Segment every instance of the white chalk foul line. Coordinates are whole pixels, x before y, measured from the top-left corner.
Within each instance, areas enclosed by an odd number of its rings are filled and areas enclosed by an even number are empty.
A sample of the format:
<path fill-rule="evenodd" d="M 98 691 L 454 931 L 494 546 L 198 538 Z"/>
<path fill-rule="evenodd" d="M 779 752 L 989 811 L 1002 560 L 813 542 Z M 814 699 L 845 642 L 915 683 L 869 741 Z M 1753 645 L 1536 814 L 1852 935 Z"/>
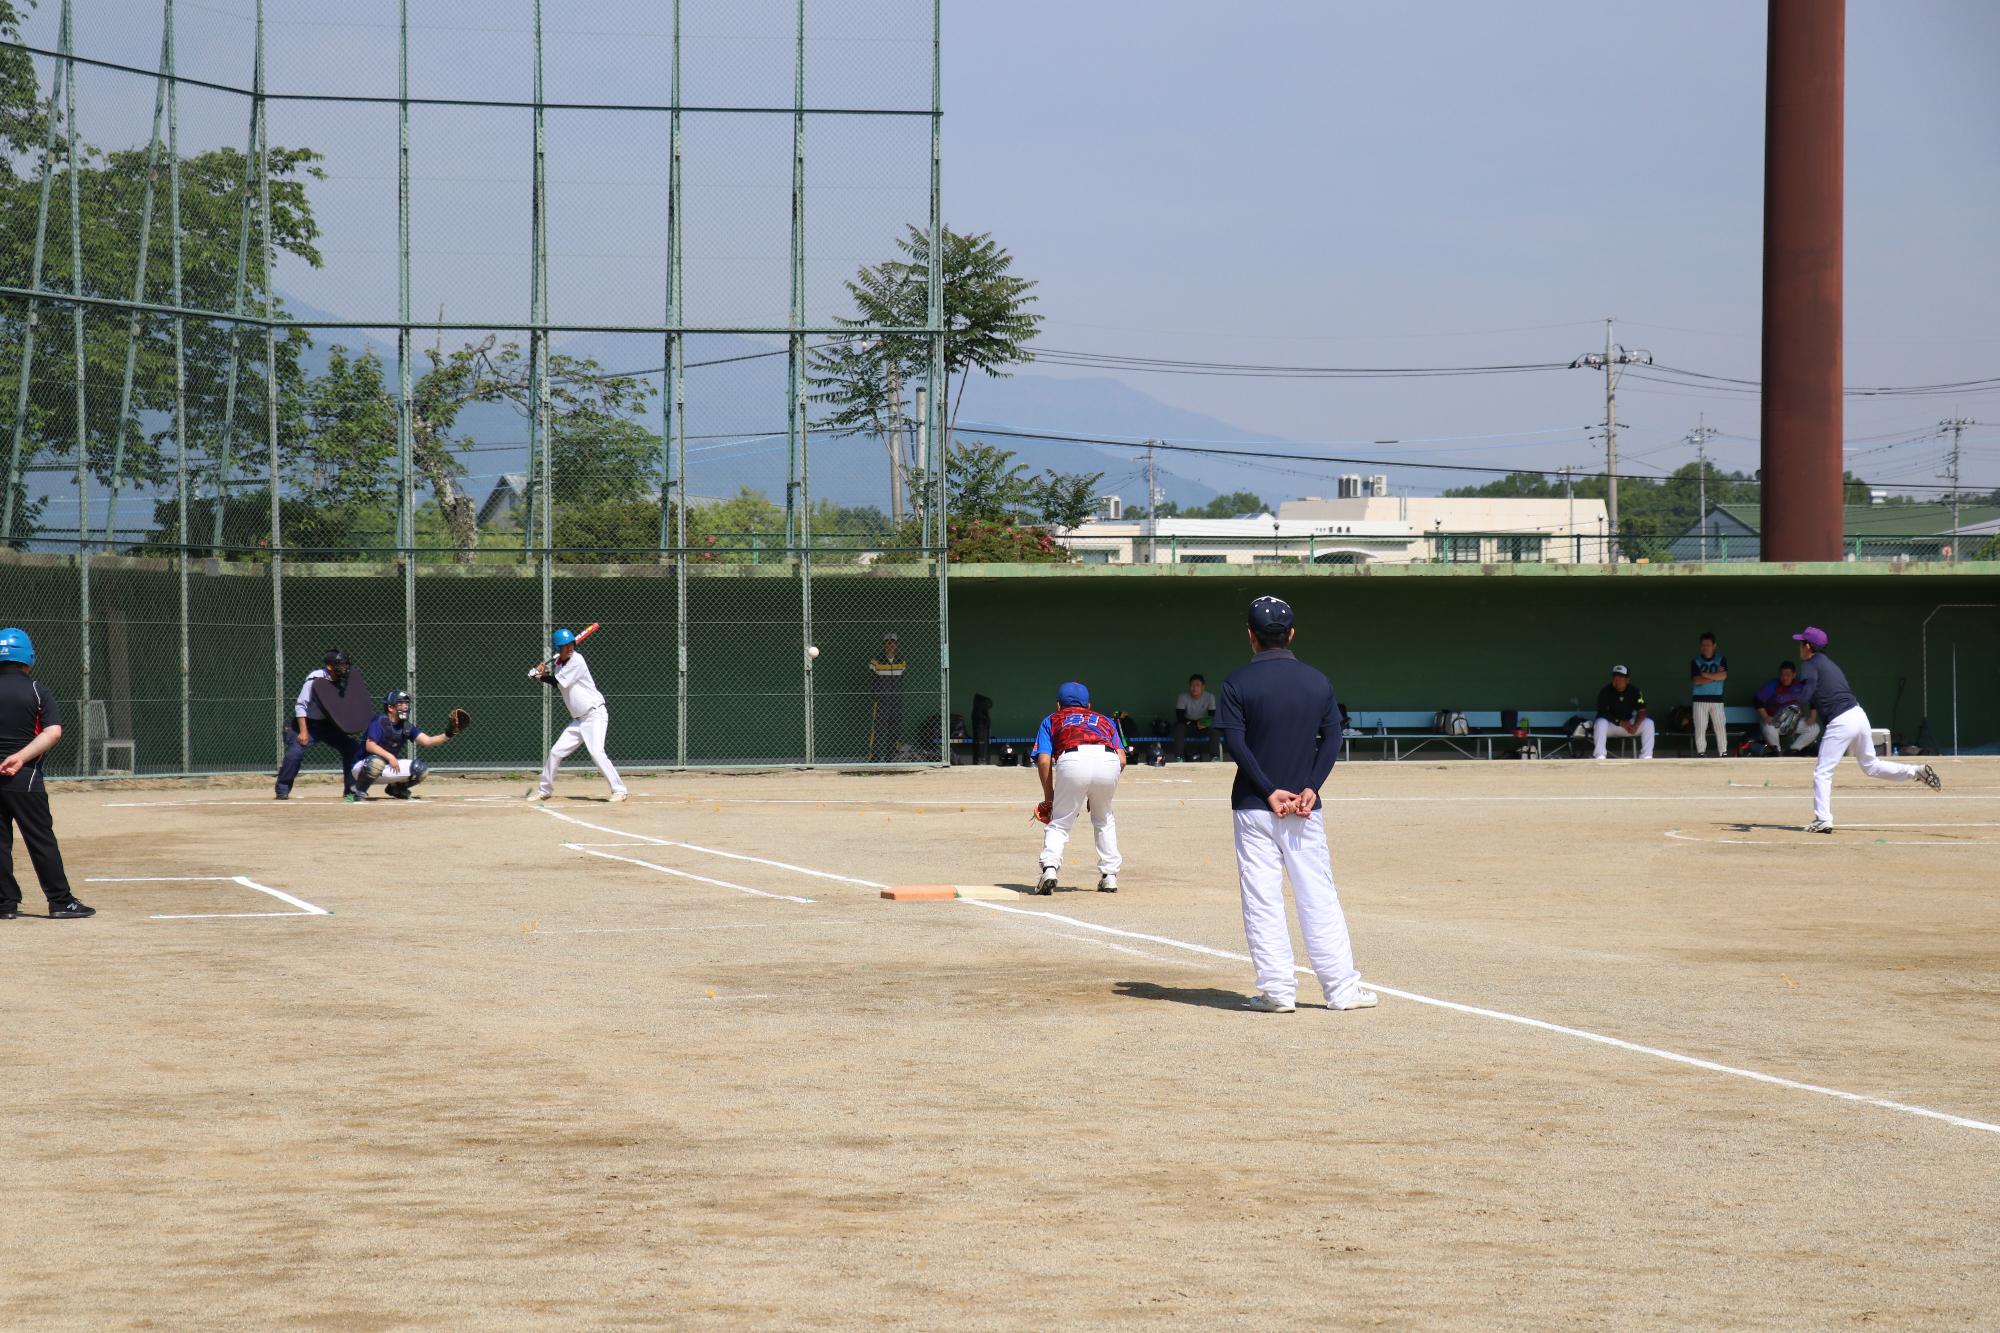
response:
<path fill-rule="evenodd" d="M 260 883 L 242 875 L 227 876 L 155 876 L 133 877 L 88 877 L 85 883 L 185 883 L 194 882 L 233 883 L 268 895 L 299 909 L 288 912 L 173 914 L 151 914 L 148 919 L 159 920 L 233 919 L 315 916 L 332 916 L 331 910 L 319 907 L 289 893 Z"/>
<path fill-rule="evenodd" d="M 1378 992 L 1420 1004 L 1550 1032 L 1715 1073 L 1725 1074 L 1775 1086 L 1940 1121 L 1959 1127 L 2000 1134 L 2000 1125 L 1911 1104 L 1818 1085 L 1708 1060 L 1544 1020 L 1437 998 L 1380 984 L 1371 980 L 1366 983 Z M 1052 912 L 1020 908 L 983 900 L 961 899 L 967 905 L 1003 912 L 1044 917 L 1086 929 L 1244 963 L 1252 961 L 1247 955 L 1161 936 L 1124 930 Z M 1312 975 L 1309 968 L 1296 968 L 1301 975 Z"/>
<path fill-rule="evenodd" d="M 534 808 L 541 813 L 579 826 L 654 846 L 671 847 L 743 862 L 757 864 L 831 881 L 878 889 L 889 886 L 878 882 L 819 870 L 786 862 L 748 855 L 614 828 L 594 823 L 549 808 L 538 804 Z"/>
<path fill-rule="evenodd" d="M 566 843 L 565 846 L 592 856 L 641 866 L 664 874 L 737 891 L 745 894 L 809 905 L 816 901 L 809 898 L 774 893 L 665 866 L 638 858 L 622 856 L 593 848 Z"/>
<path fill-rule="evenodd" d="M 1685 842 L 1762 847 L 1792 847 L 1803 845 L 1829 848 L 1837 846 L 1847 849 L 1880 846 L 1952 848 L 2000 844 L 2000 839 L 1982 838 L 1960 839 L 1895 839 L 1875 838 L 1861 841 L 1851 838 L 1839 841 L 1824 835 L 1814 835 L 1803 840 L 1803 844 L 1787 839 L 1704 838 L 1673 829 L 1665 831 L 1666 838 Z M 1840 827 L 1850 830 L 1888 826 L 1845 825 Z M 1802 828 L 1768 830 L 1775 833 L 1805 832 Z M 1935 827 L 1959 827 L 1951 824 Z"/>

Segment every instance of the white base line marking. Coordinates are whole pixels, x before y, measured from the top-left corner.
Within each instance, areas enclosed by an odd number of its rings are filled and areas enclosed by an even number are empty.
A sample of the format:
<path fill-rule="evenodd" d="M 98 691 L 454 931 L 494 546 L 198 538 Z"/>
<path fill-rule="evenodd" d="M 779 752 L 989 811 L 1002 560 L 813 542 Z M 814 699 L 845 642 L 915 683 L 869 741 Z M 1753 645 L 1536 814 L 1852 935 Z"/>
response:
<path fill-rule="evenodd" d="M 645 867 L 662 873 L 714 886 L 727 888 L 746 894 L 807 905 L 814 903 L 814 899 L 774 893 L 673 868 L 637 858 L 620 856 L 610 852 L 565 843 L 564 845 L 583 852 L 587 855 Z"/>
<path fill-rule="evenodd" d="M 813 877 L 870 888 L 880 889 L 888 886 L 878 882 L 818 870 L 785 862 L 716 849 L 600 825 L 538 805 L 535 809 L 548 816 L 597 831 L 655 846 L 678 848 L 738 861 L 763 865 Z M 766 895 L 780 897 L 786 895 Z"/>
<path fill-rule="evenodd" d="M 149 883 L 170 882 L 175 883 L 198 882 L 233 883 L 274 897 L 300 910 L 290 912 L 175 914 L 152 914 L 148 920 L 237 919 L 333 915 L 331 911 L 317 906 L 284 891 L 262 884 L 242 875 L 227 876 L 87 877 L 85 883 Z"/>
<path fill-rule="evenodd" d="M 590 935 L 644 933 L 691 933 L 711 931 L 793 928 L 817 928 L 827 926 L 856 926 L 864 924 L 860 920 L 812 919 L 757 923 L 731 923 L 696 926 L 668 926 L 646 927 L 538 929 L 525 932 L 528 936 L 547 935 Z"/>
<path fill-rule="evenodd" d="M 1864 841 L 1849 839 L 1837 843 L 1831 838 L 1817 835 L 1807 841 L 1805 845 L 1829 848 L 1837 846 L 1849 849 L 1882 845 L 1893 846 L 1951 848 L 2000 844 L 2000 839 L 1871 839 Z M 1710 844 L 1792 848 L 1801 844 L 1784 839 L 1704 838 L 1673 830 L 1665 830 L 1665 837 L 1679 841 Z M 1769 829 L 1776 834 L 1791 831 L 1803 833 L 1803 829 Z M 1863 825 L 1839 826 L 1849 830 L 1872 827 Z M 1936 827 L 1957 827 L 1949 824 Z"/>
<path fill-rule="evenodd" d="M 2000 1125 L 1905 1103 L 1798 1081 L 1623 1040 L 1615 1037 L 1516 1014 L 1431 997 L 1367 981 L 1376 991 L 1421 1004 L 1537 1029 L 1701 1069 L 1789 1089 L 1941 1121 L 1960 1127 L 2000 1134 Z M 1136 939 L 1238 962 L 1252 962 L 1247 955 L 1155 935 L 1123 930 L 1051 912 L 1030 910 L 978 899 L 960 899 L 967 905 L 996 911 L 1043 917 L 1095 931 Z M 1296 968 L 1301 975 L 1312 975 L 1309 968 Z"/>

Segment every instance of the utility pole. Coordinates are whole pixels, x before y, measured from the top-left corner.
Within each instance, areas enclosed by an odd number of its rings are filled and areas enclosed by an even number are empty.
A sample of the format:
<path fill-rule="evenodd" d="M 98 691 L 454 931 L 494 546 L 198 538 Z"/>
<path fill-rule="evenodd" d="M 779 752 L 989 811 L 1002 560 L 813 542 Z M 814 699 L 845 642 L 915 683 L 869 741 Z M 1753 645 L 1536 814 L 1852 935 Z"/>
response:
<path fill-rule="evenodd" d="M 1148 440 L 1146 452 L 1147 468 L 1147 531 L 1148 537 L 1147 564 L 1156 563 L 1157 557 L 1156 523 L 1158 494 L 1155 450 L 1158 440 Z"/>
<path fill-rule="evenodd" d="M 1952 513 L 1951 561 L 1955 564 L 1959 559 L 1959 550 L 1962 540 L 1957 530 L 1961 525 L 1960 515 L 1961 503 L 1960 480 L 1961 458 L 1960 438 L 1963 430 L 1978 423 L 1962 417 L 1957 417 L 1940 422 L 1941 428 L 1951 433 L 1951 443 L 1947 456 L 1945 473 L 1940 474 L 1950 481 Z"/>
<path fill-rule="evenodd" d="M 1697 455 L 1699 487 L 1698 511 L 1700 530 L 1700 561 L 1705 564 L 1709 560 L 1708 545 L 1709 509 L 1706 496 L 1706 442 L 1719 432 L 1705 426 L 1705 413 L 1698 415 L 1698 426 L 1689 438 L 1695 444 Z"/>
<path fill-rule="evenodd" d="M 1617 538 L 1619 519 L 1617 484 L 1617 452 L 1616 385 L 1624 367 L 1633 364 L 1651 365 L 1654 360 L 1650 351 L 1627 349 L 1615 343 L 1613 335 L 1613 318 L 1606 317 L 1605 350 L 1601 353 L 1586 354 L 1575 359 L 1568 367 L 1600 369 L 1604 372 L 1606 404 L 1605 420 L 1607 493 L 1606 498 L 1610 532 L 1613 539 Z"/>
<path fill-rule="evenodd" d="M 1564 482 L 1567 511 L 1566 531 L 1571 543 L 1574 557 L 1580 564 L 1581 554 L 1581 545 L 1576 532 L 1574 522 L 1573 467 L 1565 464 L 1561 470 Z"/>

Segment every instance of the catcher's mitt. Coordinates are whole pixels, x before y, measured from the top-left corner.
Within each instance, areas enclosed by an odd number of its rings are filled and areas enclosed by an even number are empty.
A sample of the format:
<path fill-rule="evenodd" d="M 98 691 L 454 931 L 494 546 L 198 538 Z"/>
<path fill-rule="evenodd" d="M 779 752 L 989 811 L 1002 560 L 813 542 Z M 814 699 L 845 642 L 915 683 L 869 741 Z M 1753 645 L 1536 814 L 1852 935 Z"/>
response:
<path fill-rule="evenodd" d="M 1031 814 L 1031 819 L 1044 824 L 1049 824 L 1052 818 L 1052 802 L 1046 800 L 1037 804 Z"/>
<path fill-rule="evenodd" d="M 448 716 L 445 732 L 447 738 L 455 737 L 467 729 L 472 721 L 470 712 L 462 707 L 453 709 Z"/>

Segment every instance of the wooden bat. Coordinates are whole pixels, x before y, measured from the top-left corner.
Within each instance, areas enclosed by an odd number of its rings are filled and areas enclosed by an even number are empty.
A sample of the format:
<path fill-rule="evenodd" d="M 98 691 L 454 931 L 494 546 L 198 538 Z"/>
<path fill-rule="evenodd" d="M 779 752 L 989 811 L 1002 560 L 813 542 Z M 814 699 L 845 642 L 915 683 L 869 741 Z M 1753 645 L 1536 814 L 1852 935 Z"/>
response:
<path fill-rule="evenodd" d="M 594 634 L 600 629 L 600 622 L 591 622 L 588 626 L 576 633 L 575 643 L 580 643 Z M 540 679 L 545 673 L 551 669 L 554 659 L 550 658 L 539 664 L 528 673 L 531 679 Z"/>

